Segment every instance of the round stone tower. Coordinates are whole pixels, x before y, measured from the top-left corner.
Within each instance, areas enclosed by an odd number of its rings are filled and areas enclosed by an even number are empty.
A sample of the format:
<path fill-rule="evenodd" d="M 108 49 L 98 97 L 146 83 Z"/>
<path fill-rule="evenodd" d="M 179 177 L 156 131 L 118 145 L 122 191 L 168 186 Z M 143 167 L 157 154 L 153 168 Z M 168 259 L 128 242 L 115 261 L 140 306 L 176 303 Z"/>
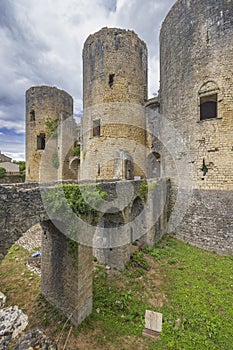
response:
<path fill-rule="evenodd" d="M 161 83 L 160 92 L 160 110 L 162 115 L 172 122 L 173 126 L 180 134 L 187 154 L 176 152 L 177 148 L 174 144 L 174 154 L 163 154 L 162 159 L 165 164 L 166 175 L 173 180 L 170 194 L 171 204 L 177 203 L 176 191 L 178 186 L 181 192 L 186 185 L 183 180 L 182 173 L 178 174 L 176 165 L 182 157 L 187 156 L 187 162 L 183 166 L 183 173 L 191 164 L 193 168 L 189 178 L 193 180 L 194 190 L 184 217 L 180 215 L 179 209 L 187 202 L 186 198 L 176 212 L 176 217 L 182 217 L 182 223 L 173 230 L 177 237 L 201 247 L 226 253 L 233 252 L 233 222 L 232 213 L 233 191 L 233 51 L 233 1 L 225 0 L 178 0 L 174 5 L 163 22 L 160 37 L 160 79 Z M 161 130 L 161 133 L 166 134 L 168 130 Z"/>
<path fill-rule="evenodd" d="M 163 23 L 160 36 L 161 72 L 160 103 L 161 113 L 174 123 L 175 128 L 179 131 L 189 149 L 191 161 L 193 165 L 193 177 L 195 188 L 202 189 L 233 189 L 233 69 L 233 1 L 221 0 L 178 0 L 168 14 Z M 167 164 L 167 171 L 172 173 L 171 164 Z"/>
<path fill-rule="evenodd" d="M 144 161 L 145 157 L 145 147 L 146 141 L 144 103 L 147 99 L 147 49 L 145 43 L 132 31 L 113 28 L 103 28 L 98 32 L 88 37 L 84 45 L 83 54 L 83 94 L 84 114 L 82 122 L 83 138 L 82 161 L 82 179 L 132 179 L 136 176 L 145 177 Z"/>
<path fill-rule="evenodd" d="M 55 87 L 43 86 L 39 86 L 35 87 L 32 87 L 26 91 L 26 181 L 39 181 L 39 173 L 41 161 L 41 158 L 46 147 L 46 143 L 48 140 L 52 129 L 58 126 L 59 120 L 63 120 L 73 115 L 73 99 L 68 93 Z"/>

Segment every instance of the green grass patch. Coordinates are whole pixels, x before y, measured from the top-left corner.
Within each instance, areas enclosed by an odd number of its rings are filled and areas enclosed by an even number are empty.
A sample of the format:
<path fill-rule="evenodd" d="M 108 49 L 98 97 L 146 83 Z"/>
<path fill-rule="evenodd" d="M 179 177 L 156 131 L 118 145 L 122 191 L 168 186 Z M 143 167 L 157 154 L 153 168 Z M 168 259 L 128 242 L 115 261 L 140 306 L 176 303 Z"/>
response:
<path fill-rule="evenodd" d="M 232 257 L 221 257 L 214 253 L 207 252 L 175 240 L 171 238 L 165 238 L 161 243 L 149 250 L 151 255 L 161 264 L 163 274 L 166 275 L 166 283 L 164 286 L 164 290 L 168 298 L 168 303 L 162 307 L 159 311 L 163 313 L 164 320 L 162 337 L 157 349 L 182 349 L 187 350 L 200 349 L 221 349 L 228 350 L 232 349 L 233 309 L 233 270 Z"/>
<path fill-rule="evenodd" d="M 125 271 L 108 271 L 96 262 L 93 281 L 93 313 L 79 326 L 71 332 L 72 348 L 78 348 L 81 341 L 88 339 L 89 343 L 84 345 L 88 348 L 103 349 L 110 349 L 170 350 L 232 350 L 233 308 L 233 256 L 225 257 L 193 247 L 166 236 L 160 243 L 151 248 L 147 248 L 134 254 Z M 50 335 L 57 339 L 65 323 L 65 318 L 40 295 L 40 287 L 39 278 L 24 268 L 29 252 L 18 246 L 13 246 L 0 266 L 0 277 L 1 289 L 8 297 L 8 305 L 17 304 L 30 315 L 31 328 L 41 326 Z M 160 340 L 152 340 L 146 337 L 142 337 L 142 331 L 144 327 L 144 317 L 146 309 L 157 311 L 163 313 L 163 329 Z M 67 323 L 64 330 L 64 340 L 67 336 L 71 323 Z M 163 300 L 156 304 L 154 300 Z"/>

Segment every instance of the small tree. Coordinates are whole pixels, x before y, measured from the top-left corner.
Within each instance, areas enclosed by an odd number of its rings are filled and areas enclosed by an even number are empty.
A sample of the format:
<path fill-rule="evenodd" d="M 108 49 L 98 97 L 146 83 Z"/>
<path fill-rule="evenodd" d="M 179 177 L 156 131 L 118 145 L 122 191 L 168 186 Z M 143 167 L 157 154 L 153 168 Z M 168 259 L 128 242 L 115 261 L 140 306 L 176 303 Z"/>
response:
<path fill-rule="evenodd" d="M 12 162 L 19 165 L 19 169 L 20 173 L 23 173 L 25 170 L 26 166 L 26 162 L 24 161 L 15 161 L 15 160 Z"/>
<path fill-rule="evenodd" d="M 4 178 L 6 173 L 6 169 L 2 167 L 0 167 L 0 178 Z"/>

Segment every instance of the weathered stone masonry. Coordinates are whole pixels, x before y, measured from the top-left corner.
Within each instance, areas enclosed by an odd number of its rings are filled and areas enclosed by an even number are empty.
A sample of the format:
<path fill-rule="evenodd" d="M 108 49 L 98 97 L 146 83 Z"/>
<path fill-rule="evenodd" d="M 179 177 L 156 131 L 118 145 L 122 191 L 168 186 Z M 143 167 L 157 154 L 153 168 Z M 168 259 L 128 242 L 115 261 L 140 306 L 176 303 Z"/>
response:
<path fill-rule="evenodd" d="M 210 249 L 223 253 L 232 252 L 233 229 L 232 225 L 233 187 L 233 67 L 232 59 L 233 55 L 233 1 L 219 0 L 198 1 L 178 0 L 168 14 L 163 23 L 160 35 L 160 68 L 161 72 L 160 101 L 160 112 L 171 122 L 178 131 L 186 144 L 193 169 L 192 177 L 194 192 L 191 204 L 180 226 L 176 228 L 175 232 L 176 237 L 206 249 Z M 167 177 L 171 178 L 172 187 L 171 206 L 175 201 L 175 190 L 179 180 L 176 170 L 176 164 L 168 153 L 163 152 L 162 159 L 163 165 Z M 201 103 L 206 100 L 217 108 L 217 113 L 209 118 L 201 118 Z M 167 130 L 161 130 L 163 134 Z"/>
<path fill-rule="evenodd" d="M 38 86 L 36 87 L 32 87 L 26 91 L 26 181 L 40 181 L 40 172 L 44 170 L 41 167 L 41 159 L 50 136 L 50 130 L 48 129 L 47 122 L 49 121 L 55 125 L 61 123 L 68 118 L 73 116 L 73 98 L 66 92 L 55 87 L 45 86 Z M 51 176 L 51 180 L 58 180 L 58 173 L 55 168 L 50 167 Z M 68 166 L 64 163 L 63 165 L 66 178 L 73 178 Z M 59 151 L 55 142 L 52 155 Z M 63 178 L 62 174 L 59 178 Z M 50 146 L 51 148 L 51 141 Z"/>
<path fill-rule="evenodd" d="M 136 176 L 146 177 L 145 161 L 146 151 L 146 120 L 144 104 L 147 99 L 147 48 L 145 43 L 132 31 L 115 28 L 104 28 L 87 38 L 83 50 L 83 97 L 84 115 L 82 119 L 83 147 L 81 168 L 82 172 L 82 179 L 132 179 Z M 95 123 L 98 123 L 98 132 L 95 132 Z M 120 163 L 129 163 L 126 166 Z"/>

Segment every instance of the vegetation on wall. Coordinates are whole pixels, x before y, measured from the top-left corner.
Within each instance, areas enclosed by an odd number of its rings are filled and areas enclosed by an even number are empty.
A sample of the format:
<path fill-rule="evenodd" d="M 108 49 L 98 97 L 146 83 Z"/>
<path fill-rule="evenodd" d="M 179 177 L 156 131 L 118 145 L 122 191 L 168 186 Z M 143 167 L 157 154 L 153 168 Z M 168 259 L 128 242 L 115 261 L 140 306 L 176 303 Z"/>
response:
<path fill-rule="evenodd" d="M 153 191 L 155 188 L 157 183 L 155 182 L 149 183 L 148 184 L 146 180 L 143 180 L 140 185 L 139 188 L 139 194 L 141 198 L 145 201 L 147 200 L 149 191 Z"/>
<path fill-rule="evenodd" d="M 83 159 L 84 161 L 86 157 L 86 153 L 88 152 L 84 151 L 83 154 Z"/>
<path fill-rule="evenodd" d="M 102 202 L 107 196 L 106 192 L 102 191 L 100 187 L 93 184 L 77 185 L 79 184 L 64 184 L 62 185 L 58 185 L 48 191 L 45 196 L 47 207 L 50 213 L 58 218 L 63 219 L 64 222 L 69 222 L 68 232 L 70 238 L 75 237 L 76 232 L 77 228 L 73 222 L 72 217 L 72 212 L 83 219 L 88 222 L 94 225 L 98 217 L 98 211 L 96 208 L 100 207 Z M 67 206 L 71 208 L 73 212 L 67 211 Z"/>
<path fill-rule="evenodd" d="M 58 118 L 56 119 L 47 118 L 46 122 L 45 120 L 45 124 L 47 131 L 47 133 L 49 138 L 52 137 L 57 137 L 58 120 Z"/>
<path fill-rule="evenodd" d="M 77 267 L 78 251 L 79 243 L 71 239 L 68 239 L 69 252 L 70 252 L 72 259 L 72 263 L 74 268 L 78 268 Z"/>
<path fill-rule="evenodd" d="M 80 145 L 78 145 L 76 146 L 71 149 L 71 154 L 72 156 L 76 156 L 80 158 Z"/>
<path fill-rule="evenodd" d="M 59 167 L 59 159 L 58 154 L 56 151 L 54 154 L 53 152 L 52 159 L 52 163 L 54 168 L 58 169 Z"/>

